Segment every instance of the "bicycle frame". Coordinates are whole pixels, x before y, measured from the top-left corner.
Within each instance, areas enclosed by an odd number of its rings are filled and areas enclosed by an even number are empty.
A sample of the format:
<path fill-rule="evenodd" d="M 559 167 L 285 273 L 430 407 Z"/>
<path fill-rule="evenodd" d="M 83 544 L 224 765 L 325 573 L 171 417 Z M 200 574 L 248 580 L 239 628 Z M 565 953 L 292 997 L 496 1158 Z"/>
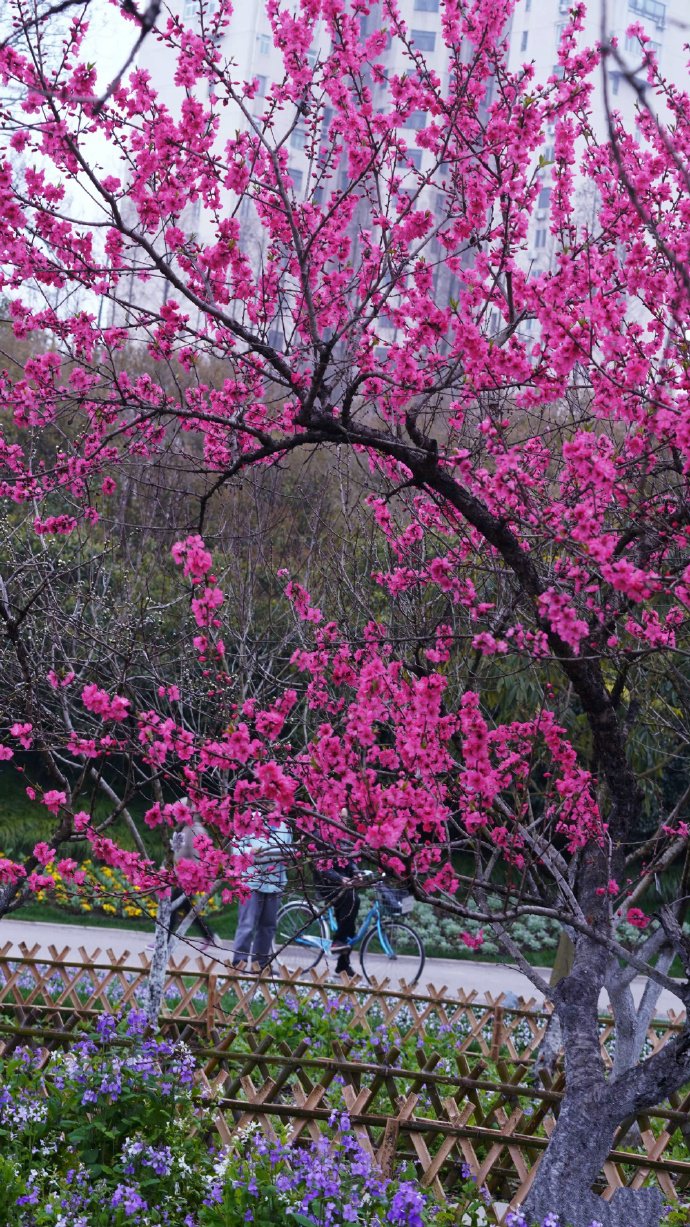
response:
<path fill-rule="evenodd" d="M 371 928 L 376 924 L 383 951 L 389 957 L 394 957 L 394 952 L 386 936 L 385 928 L 383 924 L 383 915 L 380 903 L 377 899 L 369 909 L 358 930 L 354 936 L 348 940 L 349 947 L 354 949 L 359 947 Z M 320 949 L 329 954 L 333 939 L 307 935 L 303 933 L 294 935 L 296 944 Z M 337 929 L 337 922 L 333 907 L 329 906 L 322 914 L 331 933 L 335 933 Z"/>
<path fill-rule="evenodd" d="M 389 957 L 393 956 L 394 952 L 387 939 L 382 921 L 382 910 L 378 900 L 372 904 L 356 934 L 348 940 L 350 947 L 354 949 L 360 946 L 370 929 L 375 923 L 378 930 L 378 934 L 384 951 Z M 334 910 L 331 906 L 327 913 L 327 922 L 332 933 L 336 932 L 337 926 Z M 330 944 L 323 943 L 324 949 L 328 949 Z"/>

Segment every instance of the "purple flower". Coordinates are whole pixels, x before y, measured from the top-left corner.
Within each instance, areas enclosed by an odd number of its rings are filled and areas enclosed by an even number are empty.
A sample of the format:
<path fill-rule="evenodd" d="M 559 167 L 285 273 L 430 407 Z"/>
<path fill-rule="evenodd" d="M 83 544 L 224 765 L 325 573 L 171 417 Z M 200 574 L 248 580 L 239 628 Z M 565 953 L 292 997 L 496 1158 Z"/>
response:
<path fill-rule="evenodd" d="M 409 1182 L 400 1183 L 398 1190 L 394 1193 L 391 1204 L 386 1217 L 388 1222 L 398 1224 L 402 1227 L 424 1227 L 422 1214 L 426 1200 L 415 1185 Z"/>
<path fill-rule="evenodd" d="M 132 1008 L 127 1018 L 127 1035 L 134 1036 L 142 1035 L 145 1031 L 148 1025 L 147 1014 L 143 1011 Z"/>
<path fill-rule="evenodd" d="M 39 1199 L 39 1191 L 35 1188 L 31 1188 L 28 1193 L 19 1197 L 16 1203 L 18 1205 L 36 1205 Z"/>
<path fill-rule="evenodd" d="M 140 1212 L 145 1212 L 148 1208 L 146 1201 L 142 1198 L 138 1190 L 134 1186 L 119 1185 L 116 1189 L 111 1199 L 111 1206 L 114 1208 L 121 1207 L 128 1216 L 136 1214 Z"/>
<path fill-rule="evenodd" d="M 106 1043 L 110 1041 L 115 1033 L 117 1028 L 116 1020 L 111 1015 L 103 1014 L 97 1019 L 96 1026 L 96 1030 L 101 1038 L 102 1042 Z"/>

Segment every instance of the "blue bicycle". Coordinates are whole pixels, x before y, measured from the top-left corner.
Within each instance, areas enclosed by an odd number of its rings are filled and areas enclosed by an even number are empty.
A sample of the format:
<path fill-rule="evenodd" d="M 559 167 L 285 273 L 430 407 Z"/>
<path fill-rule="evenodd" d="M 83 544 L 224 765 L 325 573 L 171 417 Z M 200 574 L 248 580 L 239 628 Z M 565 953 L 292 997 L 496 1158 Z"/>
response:
<path fill-rule="evenodd" d="M 350 943 L 353 949 L 358 948 L 362 973 L 367 981 L 393 976 L 413 985 L 419 980 L 425 963 L 424 944 L 416 931 L 404 918 L 413 907 L 414 899 L 379 881 L 376 885 L 376 897 Z M 305 898 L 286 902 L 279 910 L 274 943 L 278 957 L 294 969 L 315 967 L 324 956 L 330 954 L 333 935 L 338 927 L 332 907 L 320 908 Z M 402 960 L 399 970 L 390 965 L 398 960 Z"/>

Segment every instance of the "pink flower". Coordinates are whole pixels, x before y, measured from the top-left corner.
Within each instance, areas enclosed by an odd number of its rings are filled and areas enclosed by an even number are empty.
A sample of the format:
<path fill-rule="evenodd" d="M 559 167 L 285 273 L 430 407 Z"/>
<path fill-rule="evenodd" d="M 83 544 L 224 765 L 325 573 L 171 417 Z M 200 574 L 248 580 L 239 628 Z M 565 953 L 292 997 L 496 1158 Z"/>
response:
<path fill-rule="evenodd" d="M 479 930 L 477 934 L 473 935 L 467 932 L 461 932 L 460 937 L 461 941 L 470 949 L 475 950 L 480 948 L 484 942 L 483 930 Z"/>
<path fill-rule="evenodd" d="M 223 592 L 217 587 L 205 587 L 200 597 L 193 598 L 191 602 L 191 608 L 198 626 L 202 627 L 211 626 L 220 626 L 220 621 L 214 617 L 214 613 L 224 601 Z"/>
<path fill-rule="evenodd" d="M 106 691 L 99 688 L 94 682 L 84 687 L 81 694 L 82 700 L 87 709 L 106 720 L 121 722 L 127 718 L 130 701 L 122 696 L 116 695 L 111 698 Z"/>
<path fill-rule="evenodd" d="M 30 891 L 36 893 L 41 890 L 51 890 L 55 888 L 55 883 L 52 877 L 48 875 L 44 875 L 33 872 L 27 877 L 27 885 Z"/>
<path fill-rule="evenodd" d="M 651 922 L 649 917 L 640 909 L 636 907 L 631 907 L 627 909 L 626 919 L 629 924 L 641 930 L 646 929 Z"/>
<path fill-rule="evenodd" d="M 66 804 L 66 792 L 59 790 L 48 790 L 43 794 L 42 803 L 56 816 L 60 808 Z M 36 845 L 41 846 L 45 847 L 45 845 Z"/>
<path fill-rule="evenodd" d="M 172 547 L 171 553 L 175 564 L 183 566 L 183 574 L 189 577 L 194 584 L 201 583 L 213 565 L 212 555 L 205 547 L 203 540 L 199 535 L 190 535 L 185 539 L 175 543 Z"/>
<path fill-rule="evenodd" d="M 19 740 L 21 746 L 25 749 L 29 750 L 33 742 L 32 730 L 34 725 L 28 723 L 14 723 L 10 728 L 10 734 Z"/>
<path fill-rule="evenodd" d="M 73 671 L 70 671 L 62 677 L 52 669 L 46 675 L 47 680 L 53 689 L 64 688 L 69 687 L 74 680 L 76 675 Z"/>
<path fill-rule="evenodd" d="M 613 896 L 617 894 L 619 890 L 619 885 L 615 879 L 610 879 L 606 887 L 601 887 L 597 888 L 595 893 L 599 896 L 609 895 Z"/>
<path fill-rule="evenodd" d="M 33 849 L 33 855 L 39 863 L 44 866 L 53 861 L 56 854 L 55 849 L 51 848 L 44 842 L 38 842 Z"/>
<path fill-rule="evenodd" d="M 295 581 L 290 581 L 285 588 L 285 594 L 292 603 L 298 616 L 306 622 L 319 623 L 323 620 L 323 615 L 321 610 L 311 604 L 311 598 L 307 590 Z"/>
<path fill-rule="evenodd" d="M 26 877 L 26 871 L 22 866 L 12 861 L 5 857 L 0 857 L 0 883 L 5 884 L 16 884 L 22 877 Z"/>
<path fill-rule="evenodd" d="M 57 862 L 56 868 L 59 874 L 66 880 L 74 880 L 75 873 L 78 869 L 77 862 L 70 858 L 63 858 Z"/>

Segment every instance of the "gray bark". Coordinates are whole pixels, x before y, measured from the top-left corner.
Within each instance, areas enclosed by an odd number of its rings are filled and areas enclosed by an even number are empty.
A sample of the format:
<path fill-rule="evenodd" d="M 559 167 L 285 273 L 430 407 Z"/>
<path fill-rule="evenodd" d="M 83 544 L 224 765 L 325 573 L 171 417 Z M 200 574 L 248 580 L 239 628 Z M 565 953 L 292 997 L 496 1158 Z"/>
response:
<path fill-rule="evenodd" d="M 554 987 L 554 999 L 565 1051 L 566 1088 L 557 1123 L 524 1206 L 527 1220 L 541 1223 L 548 1213 L 559 1213 L 561 1221 L 575 1227 L 591 1227 L 592 1223 L 607 1227 L 659 1227 L 664 1199 L 659 1189 L 618 1190 L 608 1203 L 592 1191 L 621 1124 L 641 1110 L 663 1099 L 672 1087 L 682 1084 L 687 1038 L 674 1040 L 665 1051 L 614 1078 L 607 1074 L 601 1052 L 598 1019 L 598 996 L 603 985 L 614 978 L 608 954 L 595 942 L 580 935 L 576 937 L 572 970 Z M 621 982 L 618 996 L 624 1035 L 631 1040 L 625 1043 L 625 1059 L 632 1057 L 636 1014 L 628 986 Z M 593 911 L 597 905 L 596 893 L 585 880 L 582 885 L 584 900 L 589 896 Z M 645 1008 L 654 1010 L 650 994 Z"/>
<path fill-rule="evenodd" d="M 591 1191 L 613 1146 L 619 1126 L 626 1117 L 626 1098 L 617 1096 L 615 1084 L 593 1077 L 589 1086 L 566 1092 L 556 1126 L 524 1207 L 528 1222 L 542 1222 L 549 1213 L 558 1213 L 562 1222 L 574 1227 L 660 1227 L 664 1197 L 659 1189 L 618 1189 L 609 1202 Z"/>
<path fill-rule="evenodd" d="M 196 917 L 203 909 L 219 883 L 214 883 L 210 890 L 203 896 L 183 919 L 173 934 L 170 930 L 171 920 L 174 910 L 182 903 L 184 896 L 180 895 L 174 903 L 171 898 L 159 899 L 155 925 L 154 949 L 147 984 L 145 1007 L 148 1021 L 151 1027 L 156 1027 L 162 1005 L 165 980 L 169 959 L 177 943 L 186 933 Z"/>
<path fill-rule="evenodd" d="M 611 1110 L 608 1095 L 601 1096 L 594 1093 L 590 1095 L 567 1096 L 562 1105 L 557 1125 L 524 1206 L 527 1221 L 541 1223 L 549 1213 L 559 1212 L 561 1222 L 577 1227 L 590 1227 L 597 1223 L 604 1227 L 659 1227 L 664 1198 L 658 1189 L 618 1189 L 609 1203 L 591 1191 L 612 1146 L 619 1121 L 617 1112 Z"/>
<path fill-rule="evenodd" d="M 648 980 L 639 1006 L 635 1007 L 629 976 L 615 976 L 606 981 L 615 1021 L 615 1048 L 612 1074 L 614 1078 L 633 1068 L 642 1056 L 649 1026 L 654 1018 L 662 986 L 654 980 Z M 667 948 L 660 953 L 655 967 L 664 974 L 668 972 L 674 957 L 673 949 Z"/>
<path fill-rule="evenodd" d="M 148 1022 L 151 1027 L 156 1027 L 162 1003 L 171 942 L 170 926 L 172 911 L 172 899 L 168 897 L 159 899 L 155 925 L 154 948 L 146 990 L 145 1007 Z"/>

